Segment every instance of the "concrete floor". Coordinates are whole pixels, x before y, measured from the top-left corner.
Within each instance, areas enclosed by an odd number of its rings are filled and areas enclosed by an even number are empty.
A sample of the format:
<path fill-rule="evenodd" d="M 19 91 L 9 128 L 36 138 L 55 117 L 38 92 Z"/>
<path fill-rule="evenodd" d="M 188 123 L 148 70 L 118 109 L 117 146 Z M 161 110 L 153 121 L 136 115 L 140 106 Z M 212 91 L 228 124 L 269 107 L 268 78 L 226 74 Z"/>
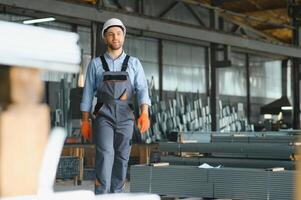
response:
<path fill-rule="evenodd" d="M 54 191 L 57 192 L 65 191 L 76 190 L 87 190 L 94 191 L 94 181 L 83 181 L 81 185 L 74 185 L 74 184 L 73 180 L 56 180 L 54 187 Z M 124 190 L 124 192 L 128 193 L 130 190 L 130 186 L 129 182 L 126 182 Z"/>
<path fill-rule="evenodd" d="M 57 192 L 68 191 L 73 190 L 71 191 L 80 190 L 87 190 L 94 191 L 94 181 L 83 181 L 82 184 L 77 186 L 75 185 L 74 184 L 73 180 L 56 180 L 54 187 L 54 191 Z M 160 198 L 163 200 L 202 200 L 202 198 L 182 198 L 168 197 L 164 197 L 164 196 Z M 130 182 L 126 182 L 125 188 L 125 192 L 127 192 L 127 194 L 130 190 Z"/>
<path fill-rule="evenodd" d="M 83 181 L 82 184 L 77 186 L 75 185 L 74 184 L 73 180 L 56 180 L 54 187 L 54 191 L 57 192 L 65 191 L 76 190 L 87 190 L 94 191 L 94 182 L 92 181 Z"/>

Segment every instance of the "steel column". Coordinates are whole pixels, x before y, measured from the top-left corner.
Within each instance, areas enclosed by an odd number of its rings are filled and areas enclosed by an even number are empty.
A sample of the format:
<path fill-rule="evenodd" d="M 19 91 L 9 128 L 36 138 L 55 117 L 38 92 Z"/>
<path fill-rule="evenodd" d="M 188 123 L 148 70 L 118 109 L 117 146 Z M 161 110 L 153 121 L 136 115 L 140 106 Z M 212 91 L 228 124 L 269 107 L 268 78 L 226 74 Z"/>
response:
<path fill-rule="evenodd" d="M 216 108 L 216 101 L 217 97 L 216 90 L 216 81 L 217 83 L 216 76 L 216 61 L 217 57 L 216 53 L 217 45 L 218 44 L 212 43 L 210 45 L 210 104 L 211 122 L 211 131 L 217 131 L 217 119 L 216 113 L 217 115 Z"/>
<path fill-rule="evenodd" d="M 293 105 L 293 118 L 292 127 L 295 129 L 299 129 L 300 127 L 300 79 L 299 75 L 300 71 L 300 59 L 296 58 L 292 58 L 292 77 Z M 301 23 L 297 18 L 297 16 L 293 16 L 292 19 L 292 23 L 295 29 L 293 31 L 293 44 L 297 46 L 300 46 L 300 23 Z"/>
<path fill-rule="evenodd" d="M 218 44 L 214 43 L 210 43 L 210 103 L 211 123 L 211 131 L 217 131 L 217 118 L 216 114 L 217 114 L 216 110 L 217 104 L 216 102 L 217 98 L 217 94 L 216 89 L 217 91 L 216 83 L 218 83 L 218 81 L 216 77 L 217 73 L 216 71 L 217 65 L 217 52 Z M 214 10 L 210 10 L 210 25 L 212 29 L 218 29 L 218 15 L 216 11 Z"/>
<path fill-rule="evenodd" d="M 106 51 L 106 46 L 103 41 L 102 38 L 101 33 L 102 25 L 100 23 L 92 22 L 91 25 L 91 55 L 92 57 L 96 57 L 100 55 Z"/>
<path fill-rule="evenodd" d="M 246 54 L 246 64 L 245 62 L 246 66 L 246 93 L 247 93 L 246 95 L 247 101 L 246 105 L 247 109 L 247 117 L 248 123 L 250 123 L 251 113 L 251 102 L 250 85 L 250 65 L 249 54 Z"/>
<path fill-rule="evenodd" d="M 281 65 L 281 75 L 282 83 L 281 81 L 282 85 L 281 83 L 282 89 L 282 96 L 287 96 L 287 66 L 288 60 L 286 59 L 287 60 L 282 60 Z"/>
<path fill-rule="evenodd" d="M 161 102 L 163 99 L 163 42 L 160 38 L 159 43 L 158 53 L 159 63 L 159 98 Z"/>
<path fill-rule="evenodd" d="M 205 51 L 205 77 L 206 81 L 205 79 L 206 87 L 206 96 L 207 98 L 210 94 L 210 65 L 209 67 L 210 63 L 210 59 L 209 56 L 210 56 L 209 52 L 209 48 L 206 48 Z"/>
<path fill-rule="evenodd" d="M 299 75 L 300 71 L 299 68 L 300 62 L 299 64 L 299 59 L 295 58 L 293 58 L 292 61 L 292 81 L 293 99 L 293 120 L 292 127 L 295 129 L 299 129 L 300 127 L 300 84 Z"/>

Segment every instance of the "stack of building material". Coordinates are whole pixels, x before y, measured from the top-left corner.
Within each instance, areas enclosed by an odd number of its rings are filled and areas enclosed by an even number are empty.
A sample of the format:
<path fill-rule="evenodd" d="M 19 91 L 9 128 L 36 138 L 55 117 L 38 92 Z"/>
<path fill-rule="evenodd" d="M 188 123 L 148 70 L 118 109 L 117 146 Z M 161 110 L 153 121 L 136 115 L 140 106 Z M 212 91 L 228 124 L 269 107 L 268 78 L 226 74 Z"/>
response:
<path fill-rule="evenodd" d="M 148 143 L 165 140 L 169 140 L 169 134 L 173 134 L 173 132 L 193 132 L 197 131 L 202 132 L 210 132 L 211 130 L 210 96 L 206 98 L 207 105 L 203 103 L 200 94 L 186 96 L 175 91 L 175 97 L 164 101 L 159 101 L 158 93 L 154 87 L 153 80 L 149 84 L 149 91 L 152 101 L 152 105 L 150 108 L 151 128 L 141 137 L 142 141 Z M 229 105 L 223 106 L 220 99 L 219 104 L 218 114 L 219 123 L 218 125 L 220 132 L 254 131 L 254 126 L 248 123 L 242 103 L 237 103 L 237 108 L 228 106 Z"/>
<path fill-rule="evenodd" d="M 170 162 L 171 164 L 188 165 L 198 165 L 205 162 L 211 164 L 222 165 L 228 167 L 243 167 L 262 168 L 283 167 L 286 169 L 295 169 L 295 163 L 294 159 L 296 152 L 297 144 L 291 143 L 265 143 L 227 142 L 218 142 L 196 143 L 187 143 L 165 142 L 159 142 L 159 148 L 161 152 L 168 152 L 172 155 L 165 154 L 161 156 L 160 160 L 164 162 Z M 187 152 L 194 152 L 194 154 L 187 157 Z"/>
<path fill-rule="evenodd" d="M 234 157 L 249 158 L 260 158 L 275 159 L 273 158 L 282 159 L 290 159 L 296 152 L 297 146 L 293 144 L 289 145 L 290 144 L 273 144 L 251 143 L 221 143 L 223 142 L 217 143 L 186 143 L 182 144 L 173 142 L 160 142 L 159 147 L 161 152 L 175 152 L 179 153 L 184 152 L 190 152 L 209 153 L 213 155 L 219 155 L 225 157 Z"/>
<path fill-rule="evenodd" d="M 248 123 L 248 119 L 246 118 L 242 103 L 238 103 L 237 106 L 237 110 L 236 108 L 232 106 L 231 109 L 229 105 L 223 106 L 221 99 L 220 101 L 219 99 L 219 130 L 222 132 L 226 132 L 245 131 L 254 131 L 254 127 L 253 125 Z"/>
<path fill-rule="evenodd" d="M 225 167 L 229 167 L 250 168 L 256 168 L 265 169 L 270 168 L 274 166 L 282 167 L 288 170 L 292 170 L 296 168 L 296 164 L 295 161 L 289 160 L 281 160 L 254 158 L 238 158 L 209 156 L 179 156 L 169 155 L 167 156 L 161 156 L 160 159 L 161 162 L 167 162 L 171 164 L 172 165 L 183 165 L 198 166 L 204 163 L 207 163 L 211 165 L 216 166 L 221 165 Z"/>
<path fill-rule="evenodd" d="M 224 133 L 216 132 L 212 133 L 211 141 L 214 143 L 215 142 L 236 142 L 257 143 L 284 143 L 288 144 L 297 142 L 298 141 L 299 133 L 292 133 L 289 131 L 283 131 L 279 132 L 237 132 L 239 133 L 231 132 L 222 132 Z"/>
<path fill-rule="evenodd" d="M 187 98 L 184 101 L 184 96 L 176 93 L 176 98 L 165 101 L 158 101 L 157 96 L 153 97 L 152 105 L 150 110 L 151 122 L 151 128 L 143 137 L 144 142 L 152 142 L 159 141 L 167 139 L 168 135 L 172 132 L 177 131 L 210 131 L 211 127 L 211 116 L 210 112 L 209 105 L 203 106 L 201 98 L 199 98 L 193 101 Z"/>
<path fill-rule="evenodd" d="M 295 171 L 286 170 L 278 171 L 259 169 L 235 168 L 220 168 L 202 169 L 195 166 L 171 166 L 157 167 L 141 165 L 134 166 L 131 166 L 131 192 L 150 192 L 162 195 L 181 197 L 197 197 L 216 198 L 239 199 L 277 199 L 293 199 L 294 188 L 294 179 Z"/>

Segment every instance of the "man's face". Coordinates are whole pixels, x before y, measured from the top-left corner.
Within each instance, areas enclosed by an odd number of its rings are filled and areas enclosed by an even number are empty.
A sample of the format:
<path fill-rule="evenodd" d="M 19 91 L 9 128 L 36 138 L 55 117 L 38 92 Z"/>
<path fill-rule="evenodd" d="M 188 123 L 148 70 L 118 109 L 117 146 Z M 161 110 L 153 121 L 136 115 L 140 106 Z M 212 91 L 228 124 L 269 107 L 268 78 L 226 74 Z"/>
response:
<path fill-rule="evenodd" d="M 123 47 L 124 39 L 124 34 L 123 30 L 119 27 L 111 27 L 105 32 L 104 36 L 104 40 L 108 47 L 109 48 L 113 50 L 118 50 Z"/>

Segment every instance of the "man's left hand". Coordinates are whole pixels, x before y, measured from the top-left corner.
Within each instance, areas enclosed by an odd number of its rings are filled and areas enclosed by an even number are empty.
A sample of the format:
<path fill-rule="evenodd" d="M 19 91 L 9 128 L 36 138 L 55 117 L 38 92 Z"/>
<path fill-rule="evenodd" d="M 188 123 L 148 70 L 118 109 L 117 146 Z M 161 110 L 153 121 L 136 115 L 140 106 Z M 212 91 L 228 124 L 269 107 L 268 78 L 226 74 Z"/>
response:
<path fill-rule="evenodd" d="M 149 128 L 150 126 L 150 122 L 149 118 L 148 113 L 147 111 L 143 111 L 138 119 L 137 123 L 138 129 L 139 129 L 141 133 L 145 133 Z"/>

